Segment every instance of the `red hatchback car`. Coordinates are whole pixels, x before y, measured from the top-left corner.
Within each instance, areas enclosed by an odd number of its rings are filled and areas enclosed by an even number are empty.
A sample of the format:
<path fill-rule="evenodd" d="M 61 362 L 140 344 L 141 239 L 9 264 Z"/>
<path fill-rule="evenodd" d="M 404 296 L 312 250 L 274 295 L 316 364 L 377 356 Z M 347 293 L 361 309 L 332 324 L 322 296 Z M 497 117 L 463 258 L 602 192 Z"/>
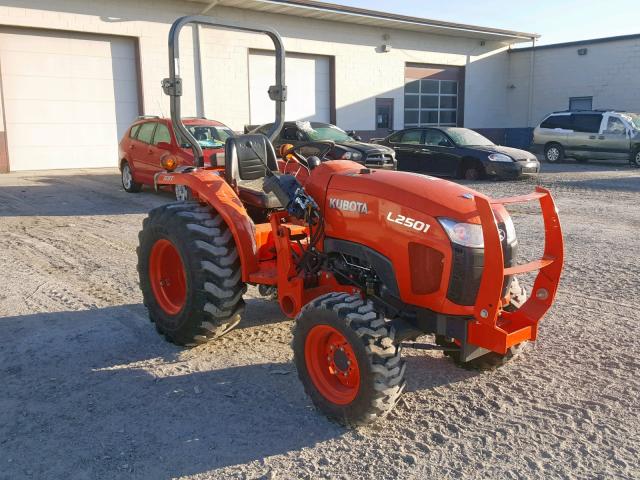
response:
<path fill-rule="evenodd" d="M 164 170 L 161 164 L 161 159 L 168 153 L 172 154 L 179 159 L 179 166 L 190 166 L 194 164 L 194 158 L 192 150 L 186 140 L 179 139 L 172 126 L 170 119 L 157 117 L 139 117 L 126 132 L 119 144 L 119 164 L 124 191 L 132 193 L 139 192 L 143 185 L 154 185 L 154 175 L 158 172 Z M 224 145 L 227 138 L 235 134 L 230 128 L 219 122 L 202 118 L 185 118 L 182 122 L 202 147 L 206 166 L 224 166 Z M 188 195 L 188 192 L 176 192 L 176 196 L 182 200 L 181 195 Z"/>

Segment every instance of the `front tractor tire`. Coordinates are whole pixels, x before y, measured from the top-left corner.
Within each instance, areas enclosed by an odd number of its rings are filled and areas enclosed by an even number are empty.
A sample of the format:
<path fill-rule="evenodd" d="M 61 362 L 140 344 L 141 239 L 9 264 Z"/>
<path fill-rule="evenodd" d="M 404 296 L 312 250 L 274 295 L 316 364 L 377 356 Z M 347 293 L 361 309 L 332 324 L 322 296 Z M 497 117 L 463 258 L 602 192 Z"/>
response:
<path fill-rule="evenodd" d="M 370 423 L 387 415 L 398 401 L 405 387 L 404 377 L 406 366 L 401 357 L 401 346 L 394 338 L 395 333 L 382 314 L 376 311 L 372 302 L 355 295 L 334 292 L 319 297 L 308 304 L 297 317 L 293 335 L 294 360 L 298 374 L 306 392 L 319 410 L 330 418 L 344 425 L 360 425 Z"/>
<path fill-rule="evenodd" d="M 239 323 L 244 304 L 242 296 L 247 289 L 241 279 L 241 269 L 233 236 L 221 217 L 209 207 L 195 202 L 180 202 L 165 205 L 152 210 L 143 222 L 143 230 L 139 233 L 138 268 L 141 289 L 150 320 L 155 323 L 157 330 L 169 341 L 179 345 L 194 346 L 224 335 Z"/>

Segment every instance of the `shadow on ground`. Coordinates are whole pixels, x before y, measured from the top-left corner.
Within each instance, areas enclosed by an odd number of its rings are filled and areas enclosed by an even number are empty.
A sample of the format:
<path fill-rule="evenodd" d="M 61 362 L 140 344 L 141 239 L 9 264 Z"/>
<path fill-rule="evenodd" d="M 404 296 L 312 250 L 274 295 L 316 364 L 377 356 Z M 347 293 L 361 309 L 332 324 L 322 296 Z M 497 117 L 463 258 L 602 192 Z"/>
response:
<path fill-rule="evenodd" d="M 146 187 L 139 194 L 129 194 L 123 190 L 119 174 L 93 173 L 82 173 L 84 174 L 38 175 L 23 177 L 9 176 L 0 178 L 0 216 L 64 216 L 132 214 L 145 213 L 155 207 L 175 200 L 173 193 L 168 191 L 154 192 L 151 187 Z"/>
<path fill-rule="evenodd" d="M 0 362 L 3 381 L 3 398 L 0 402 L 0 440 L 4 458 L 12 461 L 2 466 L 9 479 L 31 474 L 38 478 L 166 478 L 200 473 L 263 459 L 268 456 L 293 452 L 345 434 L 347 430 L 328 421 L 314 410 L 303 390 L 291 363 L 266 361 L 254 352 L 248 336 L 241 329 L 230 333 L 227 341 L 186 351 L 163 341 L 147 320 L 145 310 L 140 304 L 83 311 L 46 313 L 0 319 Z M 446 359 L 433 357 L 408 357 L 410 390 L 423 390 L 467 379 L 469 372 L 444 367 Z M 269 324 L 281 321 L 283 316 L 266 302 L 252 300 L 248 308 L 260 309 L 260 314 Z"/>

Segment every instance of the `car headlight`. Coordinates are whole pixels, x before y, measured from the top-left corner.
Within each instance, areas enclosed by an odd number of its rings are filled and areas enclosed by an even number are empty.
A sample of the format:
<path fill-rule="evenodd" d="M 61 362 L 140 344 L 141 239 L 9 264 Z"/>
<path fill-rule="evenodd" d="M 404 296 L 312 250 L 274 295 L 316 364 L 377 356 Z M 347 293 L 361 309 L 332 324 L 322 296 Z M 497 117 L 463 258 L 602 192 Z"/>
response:
<path fill-rule="evenodd" d="M 507 241 L 510 243 L 516 239 L 516 233 L 514 225 L 512 220 L 510 216 L 506 214 L 506 219 L 505 217 L 504 222 L 506 233 Z"/>
<path fill-rule="evenodd" d="M 482 226 L 478 224 L 465 223 L 446 218 L 439 218 L 438 221 L 444 229 L 451 241 L 459 245 L 476 248 L 483 248 L 484 246 Z"/>
<path fill-rule="evenodd" d="M 513 162 L 513 159 L 507 155 L 499 153 L 493 153 L 488 156 L 489 161 L 500 162 Z"/>
<path fill-rule="evenodd" d="M 361 153 L 357 152 L 347 151 L 342 154 L 341 159 L 348 160 L 352 160 L 356 161 L 361 159 L 362 155 Z"/>

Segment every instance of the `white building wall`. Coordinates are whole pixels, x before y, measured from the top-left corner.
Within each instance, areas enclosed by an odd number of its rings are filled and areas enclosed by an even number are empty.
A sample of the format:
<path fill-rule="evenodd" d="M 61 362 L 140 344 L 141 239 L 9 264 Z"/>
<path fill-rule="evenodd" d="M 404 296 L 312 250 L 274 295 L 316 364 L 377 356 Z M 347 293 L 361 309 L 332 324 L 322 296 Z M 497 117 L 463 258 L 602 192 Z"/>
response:
<path fill-rule="evenodd" d="M 478 53 L 470 58 L 466 69 L 465 90 L 465 117 L 464 126 L 470 128 L 499 128 L 506 127 L 507 107 L 506 98 L 508 70 L 508 57 L 507 46 L 498 50 L 485 53 Z"/>
<path fill-rule="evenodd" d="M 282 33 L 287 51 L 334 56 L 337 123 L 345 129 L 374 130 L 375 97 L 395 98 L 395 128 L 403 127 L 403 107 L 404 67 L 406 62 L 465 66 L 465 124 L 474 127 L 493 126 L 506 115 L 505 84 L 503 76 L 507 70 L 506 55 L 501 44 L 491 42 L 481 45 L 479 40 L 376 28 L 220 7 L 216 7 L 206 13 L 215 17 L 273 27 Z M 167 74 L 167 35 L 171 22 L 180 16 L 197 13 L 207 5 L 184 1 L 164 0 L 106 0 L 102 2 L 80 2 L 73 0 L 23 0 L 10 6 L 0 6 L 0 24 L 18 26 L 88 32 L 136 37 L 139 43 L 144 114 L 169 114 L 167 97 L 161 92 L 160 82 Z M 204 109 L 207 116 L 222 121 L 239 130 L 249 121 L 248 49 L 270 48 L 270 40 L 254 35 L 205 28 L 201 31 L 204 86 Z M 182 75 L 184 79 L 183 115 L 196 115 L 193 60 L 190 31 L 184 30 L 182 53 Z M 379 46 L 390 42 L 393 51 L 380 54 Z M 384 33 L 390 36 L 389 41 L 382 38 Z"/>
<path fill-rule="evenodd" d="M 513 50 L 509 55 L 509 81 L 515 88 L 509 90 L 507 98 L 508 126 L 517 127 L 535 126 L 545 115 L 553 111 L 569 109 L 569 97 L 592 96 L 594 109 L 615 109 L 631 111 L 640 111 L 640 38 L 551 48 L 538 48 L 533 54 L 531 50 Z M 534 55 L 532 108 L 530 118 L 527 118 L 527 111 L 531 55 Z M 582 48 L 587 48 L 587 55 L 578 55 L 577 51 Z"/>

